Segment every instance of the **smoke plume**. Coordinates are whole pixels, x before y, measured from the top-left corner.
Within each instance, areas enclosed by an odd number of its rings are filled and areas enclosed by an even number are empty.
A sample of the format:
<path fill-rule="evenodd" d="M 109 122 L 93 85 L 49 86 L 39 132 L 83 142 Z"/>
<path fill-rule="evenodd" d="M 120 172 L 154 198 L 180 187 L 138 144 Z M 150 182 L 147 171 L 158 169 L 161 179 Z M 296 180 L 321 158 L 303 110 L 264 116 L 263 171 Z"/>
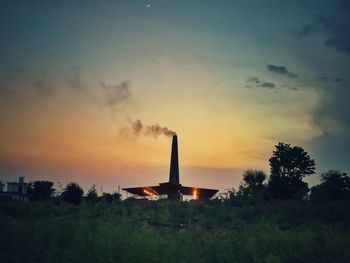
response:
<path fill-rule="evenodd" d="M 124 101 L 128 100 L 131 96 L 131 93 L 128 82 L 123 82 L 118 85 L 111 85 L 103 83 L 101 83 L 102 88 L 104 89 L 107 97 L 107 101 L 110 106 L 115 106 L 119 104 Z"/>
<path fill-rule="evenodd" d="M 139 119 L 131 123 L 131 125 L 132 133 L 136 135 L 152 136 L 152 137 L 156 138 L 161 135 L 163 135 L 169 137 L 170 137 L 176 134 L 175 132 L 166 127 L 163 127 L 158 124 L 149 125 L 145 126 Z"/>
<path fill-rule="evenodd" d="M 111 107 L 113 120 L 115 120 L 117 115 L 124 114 L 129 115 L 126 108 L 130 102 L 133 95 L 130 88 L 129 82 L 125 81 L 117 85 L 106 84 L 102 81 L 101 86 L 105 92 L 107 100 L 107 104 Z M 166 127 L 162 126 L 158 124 L 148 125 L 143 124 L 139 118 L 135 121 L 127 117 L 130 126 L 123 128 L 119 130 L 119 134 L 130 135 L 130 134 L 138 136 L 151 136 L 156 138 L 162 135 L 169 137 L 171 137 L 176 134 L 175 132 Z"/>

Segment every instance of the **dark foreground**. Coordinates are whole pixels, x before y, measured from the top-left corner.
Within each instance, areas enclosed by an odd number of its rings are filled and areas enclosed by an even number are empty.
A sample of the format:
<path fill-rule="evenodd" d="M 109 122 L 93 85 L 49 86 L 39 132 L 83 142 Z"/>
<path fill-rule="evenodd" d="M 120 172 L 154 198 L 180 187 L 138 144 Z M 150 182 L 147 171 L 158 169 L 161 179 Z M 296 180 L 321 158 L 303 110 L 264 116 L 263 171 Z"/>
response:
<path fill-rule="evenodd" d="M 0 262 L 128 262 L 294 262 L 350 262 L 350 205 L 346 203 L 329 203 L 325 205 L 311 205 L 304 203 L 281 202 L 267 205 L 238 207 L 226 204 L 215 203 L 208 205 L 189 203 L 170 203 L 166 201 L 149 202 L 124 201 L 116 204 L 100 203 L 85 203 L 80 206 L 61 204 L 35 202 L 25 203 L 0 203 Z"/>

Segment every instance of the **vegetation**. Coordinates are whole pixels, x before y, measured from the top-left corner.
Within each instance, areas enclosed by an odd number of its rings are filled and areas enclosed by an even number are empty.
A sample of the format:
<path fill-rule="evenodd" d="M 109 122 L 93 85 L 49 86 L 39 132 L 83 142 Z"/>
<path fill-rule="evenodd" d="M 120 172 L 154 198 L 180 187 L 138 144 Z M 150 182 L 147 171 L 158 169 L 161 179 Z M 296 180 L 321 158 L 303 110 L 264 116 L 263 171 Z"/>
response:
<path fill-rule="evenodd" d="M 95 187 L 97 186 L 93 185 L 88 191 L 86 198 L 86 201 L 91 202 L 95 202 L 99 199 L 98 198 L 97 192 Z"/>
<path fill-rule="evenodd" d="M 52 184 L 34 181 L 32 189 L 32 200 L 37 201 L 28 203 L 12 202 L 0 202 L 0 262 L 180 262 L 294 262 L 350 262 L 350 178 L 346 173 L 332 170 L 321 174 L 321 184 L 312 188 L 310 196 L 308 185 L 301 179 L 314 173 L 315 163 L 302 148 L 279 143 L 270 160 L 271 172 L 269 180 L 263 171 L 255 170 L 248 170 L 244 172 L 241 184 L 237 192 L 233 189 L 220 195 L 215 199 L 205 202 L 194 200 L 187 202 L 177 202 L 165 200 L 152 201 L 130 198 L 122 201 L 118 193 L 97 195 L 94 185 L 83 199 L 83 189 L 76 183 L 69 183 L 61 194 L 52 198 Z"/>
<path fill-rule="evenodd" d="M 20 203 L 0 203 L 0 262 L 158 262 L 321 262 L 350 262 L 350 207 L 349 203 L 339 201 L 321 205 L 292 201 L 281 201 L 255 206 L 234 206 L 227 201 L 221 202 L 214 200 L 207 204 L 192 202 L 173 203 L 165 200 L 151 201 L 130 199 L 111 204 L 102 201 L 95 203 L 85 202 L 79 206 L 63 203 L 46 202 Z"/>
<path fill-rule="evenodd" d="M 62 194 L 61 193 L 62 198 L 65 202 L 70 203 L 77 205 L 81 203 L 83 199 L 83 194 L 84 192 L 80 185 L 79 185 L 76 183 L 69 183 L 65 188 Z"/>
<path fill-rule="evenodd" d="M 266 194 L 266 184 L 263 183 L 266 179 L 266 175 L 263 171 L 257 170 L 247 170 L 243 173 L 243 177 L 242 182 L 237 193 L 237 196 L 244 197 L 242 198 L 247 199 L 255 201 L 262 200 L 264 197 L 265 192 Z"/>
<path fill-rule="evenodd" d="M 321 185 L 315 186 L 311 189 L 311 198 L 313 201 L 320 202 L 340 200 L 346 200 L 350 201 L 350 177 L 346 173 L 338 171 L 331 170 L 326 173 L 321 174 Z"/>
<path fill-rule="evenodd" d="M 29 197 L 33 200 L 39 201 L 48 200 L 50 199 L 55 191 L 55 190 L 53 187 L 54 183 L 49 181 L 35 181 L 34 183 L 30 183 L 29 185 L 28 192 Z"/>
<path fill-rule="evenodd" d="M 296 146 L 292 147 L 288 144 L 283 143 L 279 143 L 274 151 L 272 156 L 269 160 L 271 171 L 269 182 L 269 188 L 271 197 L 275 198 L 286 199 L 294 198 L 299 199 L 303 199 L 309 190 L 307 184 L 302 181 L 303 177 L 314 174 L 315 168 L 315 162 L 303 148 Z"/>

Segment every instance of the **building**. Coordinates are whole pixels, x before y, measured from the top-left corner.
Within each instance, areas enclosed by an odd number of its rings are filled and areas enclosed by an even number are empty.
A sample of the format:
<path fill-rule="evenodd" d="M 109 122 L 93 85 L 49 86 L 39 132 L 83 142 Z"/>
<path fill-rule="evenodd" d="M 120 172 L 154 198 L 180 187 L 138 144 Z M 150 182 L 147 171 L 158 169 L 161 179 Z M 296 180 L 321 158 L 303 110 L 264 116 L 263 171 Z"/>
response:
<path fill-rule="evenodd" d="M 189 195 L 193 196 L 193 199 L 197 199 L 206 200 L 210 198 L 219 191 L 215 189 L 208 189 L 204 188 L 183 186 L 180 184 L 179 177 L 178 149 L 177 136 L 174 134 L 172 142 L 171 157 L 170 166 L 169 181 L 164 183 L 160 183 L 159 185 L 155 186 L 135 187 L 122 189 L 132 194 L 144 197 L 161 196 L 166 195 L 170 199 L 177 200 L 181 200 L 183 195 Z"/>
<path fill-rule="evenodd" d="M 5 192 L 4 189 L 5 184 L 2 182 L 0 182 L 0 200 L 17 201 L 27 201 L 29 200 L 28 193 L 28 183 L 24 182 L 24 177 L 19 177 L 19 178 L 18 182 L 7 182 L 7 189 Z"/>

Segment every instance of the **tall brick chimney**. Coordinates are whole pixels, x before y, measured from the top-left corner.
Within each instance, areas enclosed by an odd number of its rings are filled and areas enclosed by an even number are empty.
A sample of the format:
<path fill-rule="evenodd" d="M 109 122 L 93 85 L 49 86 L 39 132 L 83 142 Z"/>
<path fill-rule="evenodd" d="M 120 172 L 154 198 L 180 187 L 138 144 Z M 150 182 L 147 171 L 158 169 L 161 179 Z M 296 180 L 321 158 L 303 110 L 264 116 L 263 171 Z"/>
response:
<path fill-rule="evenodd" d="M 173 135 L 172 146 L 171 154 L 170 171 L 169 178 L 169 182 L 176 184 L 179 184 L 179 169 L 178 154 L 178 150 L 177 135 Z"/>

